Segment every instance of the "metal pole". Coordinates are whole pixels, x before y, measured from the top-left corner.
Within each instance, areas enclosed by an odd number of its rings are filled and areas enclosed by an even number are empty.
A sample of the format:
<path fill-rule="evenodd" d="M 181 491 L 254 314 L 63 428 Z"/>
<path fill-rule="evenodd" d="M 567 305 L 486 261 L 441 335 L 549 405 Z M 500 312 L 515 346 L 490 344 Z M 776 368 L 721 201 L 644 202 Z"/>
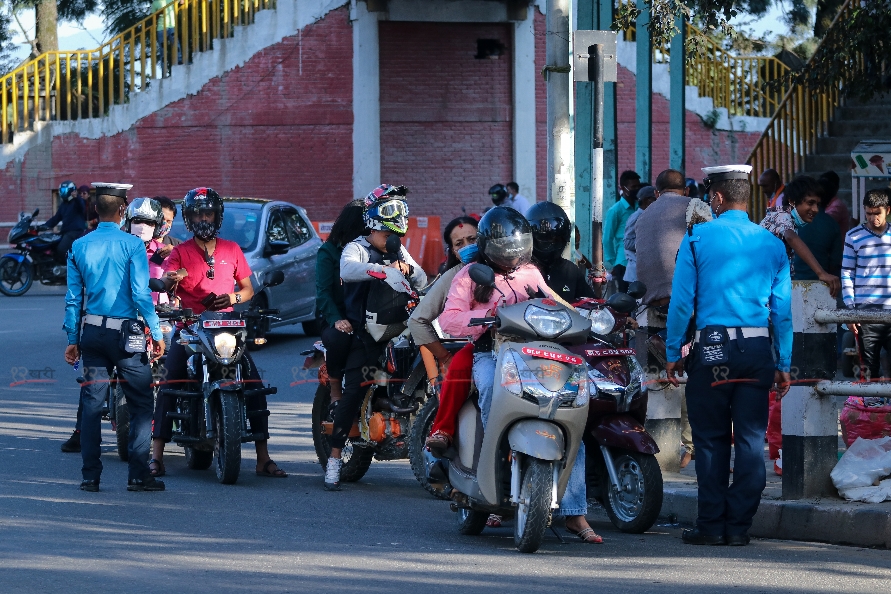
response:
<path fill-rule="evenodd" d="M 603 170 L 604 174 L 603 181 L 604 208 L 609 208 L 617 201 L 618 197 L 617 125 L 616 82 L 605 82 L 604 87 L 604 121 Z M 614 0 L 599 0 L 598 21 L 597 30 L 610 30 L 614 19 Z M 597 249 L 602 250 L 601 240 L 597 237 L 596 242 Z"/>
<path fill-rule="evenodd" d="M 601 270 L 603 266 L 602 237 L 602 227 L 604 211 L 604 61 L 603 46 L 599 44 L 592 46 L 590 54 L 595 66 L 595 74 L 592 86 L 593 99 L 592 104 L 593 111 L 592 124 L 592 175 L 591 198 L 592 205 L 594 246 L 593 262 L 597 271 Z"/>
<path fill-rule="evenodd" d="M 596 179 L 592 175 L 592 141 L 586 137 L 585 131 L 591 129 L 593 92 L 592 83 L 576 79 L 575 86 L 576 90 L 574 108 L 575 128 L 574 141 L 575 199 L 575 218 L 580 236 L 580 253 L 590 262 L 594 262 L 593 249 L 592 222 L 594 218 L 592 199 L 593 186 Z M 594 30 L 596 21 L 596 0 L 576 0 L 574 5 L 576 12 L 576 25 L 578 30 Z M 588 48 L 577 47 L 573 45 L 573 52 L 588 51 Z"/>
<path fill-rule="evenodd" d="M 679 16 L 676 21 L 679 32 L 672 38 L 670 48 L 670 154 L 669 167 L 685 173 L 685 87 L 686 80 L 685 55 L 686 23 L 684 18 Z"/>
<path fill-rule="evenodd" d="M 636 132 L 636 170 L 642 181 L 651 181 L 652 155 L 652 38 L 648 29 L 650 21 L 650 6 L 648 0 L 638 0 L 637 7 L 641 11 L 636 21 Z"/>
<path fill-rule="evenodd" d="M 575 214 L 573 191 L 573 152 L 569 105 L 570 74 L 569 57 L 570 15 L 569 0 L 548 0 L 546 56 L 548 140 L 548 199 L 562 207 L 569 217 L 574 220 Z"/>

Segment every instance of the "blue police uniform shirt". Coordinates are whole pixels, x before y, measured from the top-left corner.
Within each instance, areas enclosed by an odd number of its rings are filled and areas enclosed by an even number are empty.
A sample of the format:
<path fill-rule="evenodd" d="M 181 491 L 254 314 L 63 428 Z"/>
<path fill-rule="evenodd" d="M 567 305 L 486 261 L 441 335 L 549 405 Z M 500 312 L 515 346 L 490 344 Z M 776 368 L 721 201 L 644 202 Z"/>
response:
<path fill-rule="evenodd" d="M 68 335 L 69 344 L 78 344 L 84 291 L 86 296 L 86 314 L 131 319 L 141 314 L 149 328 L 153 339 L 158 341 L 163 339 L 158 316 L 155 312 L 148 283 L 149 279 L 148 260 L 144 243 L 138 237 L 121 231 L 116 223 L 101 222 L 96 230 L 74 241 L 68 257 L 66 306 L 64 328 Z"/>
<path fill-rule="evenodd" d="M 678 361 L 686 330 L 695 305 L 697 331 L 708 325 L 722 325 L 728 327 L 768 327 L 768 321 L 773 324 L 776 349 L 778 353 L 777 370 L 790 371 L 793 334 L 791 308 L 791 282 L 789 262 L 783 242 L 761 226 L 749 221 L 745 211 L 731 210 L 723 213 L 717 219 L 694 226 L 692 236 L 686 234 L 680 245 L 673 281 L 667 326 L 667 357 L 670 362 Z M 696 262 L 694 266 L 690 244 L 695 244 Z"/>

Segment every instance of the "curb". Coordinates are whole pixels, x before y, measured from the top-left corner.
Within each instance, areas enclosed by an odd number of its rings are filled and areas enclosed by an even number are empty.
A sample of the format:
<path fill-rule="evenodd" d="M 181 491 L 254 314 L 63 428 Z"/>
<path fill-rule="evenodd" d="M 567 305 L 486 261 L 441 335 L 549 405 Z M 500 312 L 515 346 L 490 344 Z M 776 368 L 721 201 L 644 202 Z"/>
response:
<path fill-rule="evenodd" d="M 877 504 L 852 504 L 840 500 L 788 501 L 762 499 L 749 533 L 752 537 L 775 539 L 820 542 L 867 547 L 891 548 L 891 513 L 886 505 L 877 508 Z M 661 516 L 676 514 L 678 523 L 694 525 L 697 517 L 697 493 L 688 489 L 677 489 L 665 488 Z"/>

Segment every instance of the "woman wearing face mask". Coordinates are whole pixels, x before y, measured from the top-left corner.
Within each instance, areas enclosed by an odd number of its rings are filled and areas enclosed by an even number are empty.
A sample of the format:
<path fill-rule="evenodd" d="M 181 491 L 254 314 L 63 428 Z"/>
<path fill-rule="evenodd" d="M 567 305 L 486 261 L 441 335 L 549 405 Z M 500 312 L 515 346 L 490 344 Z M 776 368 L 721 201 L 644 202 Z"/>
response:
<path fill-rule="evenodd" d="M 164 247 L 160 240 L 163 217 L 161 205 L 156 201 L 146 197 L 134 199 L 127 207 L 123 229 L 128 232 L 138 237 L 144 242 L 149 263 L 149 272 L 150 278 L 161 278 L 164 274 L 164 262 L 167 256 L 160 250 Z M 166 293 L 151 293 L 155 304 L 168 302 Z"/>
<path fill-rule="evenodd" d="M 818 279 L 829 286 L 830 293 L 834 298 L 840 292 L 840 278 L 829 273 L 823 268 L 812 252 L 798 234 L 799 230 L 811 222 L 819 211 L 819 196 L 816 190 L 810 193 L 805 191 L 806 183 L 799 177 L 789 184 L 793 189 L 791 195 L 787 192 L 784 196 L 783 207 L 769 208 L 761 225 L 783 241 L 786 246 L 793 277 L 792 258 L 794 252 L 815 274 Z M 715 214 L 720 217 L 722 205 L 715 208 Z"/>
<path fill-rule="evenodd" d="M 408 327 L 416 344 L 430 350 L 440 366 L 440 376 L 444 376 L 441 386 L 439 408 L 426 445 L 435 456 L 440 457 L 451 444 L 458 411 L 468 396 L 473 360 L 473 344 L 469 344 L 453 355 L 441 344 L 433 322 L 442 313 L 452 281 L 462 267 L 476 259 L 477 220 L 464 216 L 453 220 L 446 226 L 443 235 L 448 254 L 444 272 L 436 279 L 409 319 Z"/>

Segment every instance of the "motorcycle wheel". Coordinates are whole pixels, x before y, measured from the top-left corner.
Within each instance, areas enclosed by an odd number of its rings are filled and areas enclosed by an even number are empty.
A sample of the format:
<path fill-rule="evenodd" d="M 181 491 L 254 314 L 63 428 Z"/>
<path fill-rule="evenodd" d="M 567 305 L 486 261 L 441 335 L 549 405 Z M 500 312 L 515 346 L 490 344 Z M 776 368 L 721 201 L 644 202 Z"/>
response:
<path fill-rule="evenodd" d="M 541 545 L 550 520 L 551 512 L 551 501 L 554 477 L 553 462 L 545 461 L 529 457 L 526 469 L 521 479 L 520 500 L 517 510 L 514 526 L 514 540 L 516 548 L 522 553 L 534 553 Z"/>
<path fill-rule="evenodd" d="M 314 447 L 323 470 L 327 468 L 327 463 L 331 451 L 330 436 L 323 433 L 321 424 L 326 419 L 330 402 L 330 390 L 326 384 L 320 384 L 314 397 L 312 413 L 312 431 Z M 355 482 L 360 480 L 367 472 L 370 467 L 374 454 L 373 448 L 363 447 L 353 445 L 349 437 L 342 452 L 343 465 L 341 471 L 341 482 Z"/>
<path fill-rule="evenodd" d="M 0 291 L 5 295 L 13 297 L 24 295 L 31 287 L 33 283 L 33 269 L 30 263 L 26 261 L 21 264 L 18 274 L 15 271 L 19 263 L 11 258 L 3 258 L 0 262 Z"/>
<path fill-rule="evenodd" d="M 194 470 L 205 470 L 209 468 L 213 462 L 214 452 L 197 450 L 191 447 L 188 446 L 184 447 L 186 463 L 188 468 Z"/>
<path fill-rule="evenodd" d="M 409 459 L 414 475 L 423 488 L 432 495 L 440 499 L 448 499 L 441 491 L 435 488 L 430 482 L 427 475 L 425 442 L 435 418 L 438 408 L 438 396 L 429 397 L 417 414 L 412 425 L 409 443 Z"/>
<path fill-rule="evenodd" d="M 458 530 L 462 535 L 475 536 L 481 534 L 485 527 L 489 514 L 471 509 L 459 508 L 457 512 L 457 520 Z"/>
<path fill-rule="evenodd" d="M 643 533 L 654 525 L 662 506 L 663 498 L 663 482 L 660 468 L 654 456 L 640 453 L 620 450 L 613 457 L 621 490 L 617 493 L 612 487 L 605 466 L 599 478 L 602 490 L 601 500 L 612 523 L 622 532 L 634 534 Z"/>
<path fill-rule="evenodd" d="M 115 384 L 113 397 L 115 398 L 115 426 L 118 456 L 121 461 L 129 462 L 129 448 L 128 450 L 129 438 L 130 415 L 128 405 L 122 389 L 119 384 Z"/>
<path fill-rule="evenodd" d="M 224 392 L 219 394 L 219 406 L 214 410 L 216 437 L 215 445 L 216 465 L 216 472 L 219 482 L 223 484 L 235 484 L 238 478 L 241 464 L 241 435 L 240 410 L 241 406 L 237 394 Z"/>

